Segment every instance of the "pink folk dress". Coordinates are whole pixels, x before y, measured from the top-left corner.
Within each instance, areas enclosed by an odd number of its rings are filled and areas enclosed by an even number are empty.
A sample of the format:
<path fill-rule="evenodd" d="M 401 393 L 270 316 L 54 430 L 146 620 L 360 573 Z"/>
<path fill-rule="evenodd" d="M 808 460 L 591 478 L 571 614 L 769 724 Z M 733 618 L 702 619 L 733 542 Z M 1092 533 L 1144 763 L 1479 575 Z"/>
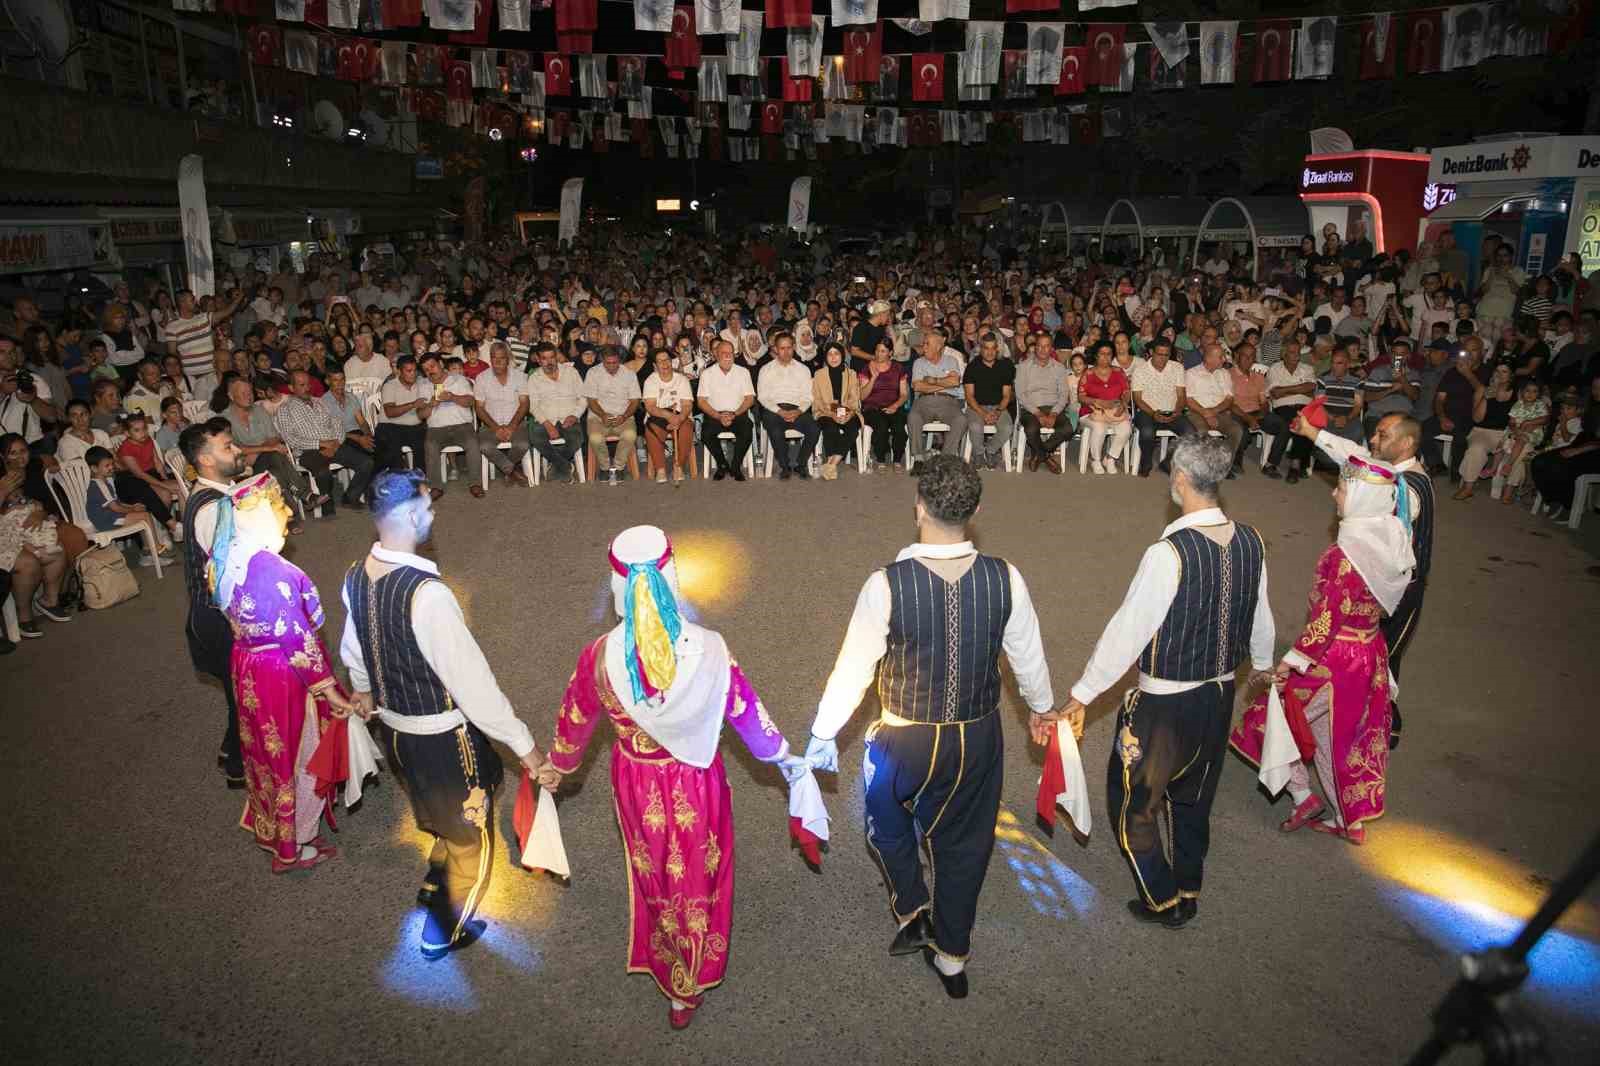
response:
<path fill-rule="evenodd" d="M 336 683 L 319 630 L 325 619 L 316 588 L 305 573 L 274 552 L 255 553 L 225 612 L 235 635 L 230 669 L 239 714 L 241 747 L 245 765 L 247 800 L 240 826 L 254 833 L 257 844 L 285 863 L 297 860 L 300 845 L 313 839 L 324 813 L 333 824 L 329 801 L 316 795 L 316 778 L 305 770 L 323 730 L 332 722 L 331 707 L 318 696 Z"/>
<path fill-rule="evenodd" d="M 720 753 L 704 770 L 678 761 L 629 716 L 610 685 L 604 665 L 606 637 L 601 637 L 582 652 L 563 699 L 551 760 L 562 773 L 574 772 L 602 715 L 609 717 L 617 737 L 612 749 L 611 777 L 630 883 L 631 915 L 627 973 L 649 973 L 665 996 L 693 1006 L 724 978 L 730 942 L 733 901 L 733 825 L 729 786 Z M 784 741 L 737 664 L 730 660 L 730 680 L 723 716 L 754 756 L 765 761 L 776 757 Z"/>
<path fill-rule="evenodd" d="M 1339 824 L 1353 828 L 1384 814 L 1385 786 L 1391 718 L 1388 653 L 1379 625 L 1383 610 L 1338 544 L 1327 547 L 1318 562 L 1309 601 L 1306 626 L 1292 648 L 1310 662 L 1309 668 L 1292 673 L 1282 689 L 1284 711 L 1305 763 L 1315 765 Z M 1229 744 L 1253 765 L 1260 766 L 1266 714 L 1265 691 L 1247 709 Z"/>

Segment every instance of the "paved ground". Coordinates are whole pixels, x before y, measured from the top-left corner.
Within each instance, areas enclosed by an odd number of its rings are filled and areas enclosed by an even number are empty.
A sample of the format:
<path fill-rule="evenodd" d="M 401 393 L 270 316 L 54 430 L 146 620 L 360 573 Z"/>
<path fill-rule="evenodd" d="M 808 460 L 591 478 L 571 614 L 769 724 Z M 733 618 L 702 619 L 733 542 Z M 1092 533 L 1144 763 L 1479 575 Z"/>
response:
<path fill-rule="evenodd" d="M 362 1062 L 438 1059 L 551 1062 L 933 1061 L 1266 1063 L 1403 1061 L 1452 975 L 1451 951 L 1507 936 L 1595 829 L 1593 695 L 1598 690 L 1596 576 L 1565 531 L 1483 499 L 1467 506 L 1442 500 L 1431 597 L 1407 665 L 1407 740 L 1390 772 L 1390 813 L 1360 850 L 1310 833 L 1283 839 L 1246 766 L 1230 760 L 1217 802 L 1202 917 L 1180 934 L 1134 926 L 1122 910 L 1131 882 L 1107 829 L 1102 783 L 1113 698 L 1095 705 L 1084 746 L 1096 826 L 1088 846 L 1039 834 L 1030 813 L 1039 755 L 1027 745 L 1020 702 L 1008 695 L 1006 812 L 976 931 L 970 1000 L 952 1005 L 917 959 L 889 959 L 886 898 L 860 835 L 859 738 L 872 706 L 846 731 L 844 769 L 829 797 L 837 832 L 824 874 L 810 875 L 785 845 L 783 793 L 774 774 L 729 746 L 738 828 L 736 924 L 729 976 L 686 1034 L 669 1034 L 663 1002 L 646 978 L 623 976 L 626 893 L 601 740 L 561 814 L 575 876 L 569 888 L 519 872 L 502 849 L 486 907 L 492 930 L 482 947 L 430 967 L 416 957 L 411 900 L 423 850 L 400 792 L 389 780 L 341 824 L 342 858 L 312 873 L 276 878 L 236 825 L 240 803 L 213 771 L 222 700 L 190 672 L 181 642 L 182 578 L 150 579 L 137 602 L 77 619 L 2 661 L 8 743 L 0 753 L 0 793 L 14 825 L 0 852 L 10 889 L 0 928 L 13 960 L 0 977 L 0 1043 L 14 1062 Z M 632 521 L 657 521 L 677 540 L 705 622 L 722 630 L 788 736 L 803 737 L 862 579 L 913 536 L 909 479 L 846 473 L 839 483 L 545 488 L 445 499 L 434 549 L 504 687 L 543 740 L 578 648 L 599 630 L 607 537 Z M 1170 517 L 1163 485 L 1126 478 L 990 474 L 979 525 L 982 547 L 1015 561 L 1032 585 L 1059 694 L 1075 679 L 1147 543 Z M 1318 483 L 1289 487 L 1250 475 L 1228 487 L 1226 503 L 1267 535 L 1280 646 L 1299 630 L 1311 567 L 1331 531 L 1331 503 Z M 1600 899 L 1593 891 L 1541 954 L 1527 1003 L 1552 1033 L 1559 1063 L 1595 1062 L 1600 1050 Z M 331 596 L 329 641 L 338 635 L 337 579 L 367 543 L 364 519 L 346 515 L 295 540 L 292 554 Z"/>

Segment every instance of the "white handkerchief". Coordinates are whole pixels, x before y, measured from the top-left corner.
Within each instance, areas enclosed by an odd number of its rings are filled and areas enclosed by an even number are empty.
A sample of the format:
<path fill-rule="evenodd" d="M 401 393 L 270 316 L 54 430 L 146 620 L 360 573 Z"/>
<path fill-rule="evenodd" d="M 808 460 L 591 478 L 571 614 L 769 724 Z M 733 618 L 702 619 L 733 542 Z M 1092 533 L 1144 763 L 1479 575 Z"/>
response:
<path fill-rule="evenodd" d="M 799 818 L 803 827 L 821 840 L 829 840 L 829 819 L 814 772 L 808 768 L 805 773 L 794 781 L 790 786 L 789 814 L 790 818 Z"/>
<path fill-rule="evenodd" d="M 570 870 L 561 834 L 555 800 L 550 792 L 538 787 L 537 809 L 527 848 L 523 852 L 520 859 L 522 867 L 531 870 L 544 869 L 563 878 L 570 878 Z"/>
<path fill-rule="evenodd" d="M 381 751 L 373 740 L 365 723 L 358 718 L 352 717 L 347 728 L 348 766 L 349 776 L 344 784 L 343 801 L 347 809 L 359 802 L 362 796 L 362 789 L 365 777 L 378 774 Z"/>
<path fill-rule="evenodd" d="M 1290 779 L 1290 767 L 1300 759 L 1300 753 L 1288 724 L 1276 684 L 1269 689 L 1261 758 L 1258 779 L 1274 797 L 1285 787 Z"/>
<path fill-rule="evenodd" d="M 1056 803 L 1069 817 L 1077 831 L 1086 838 L 1091 831 L 1091 816 L 1087 782 L 1078 746 L 1071 727 L 1067 721 L 1063 719 L 1056 722 L 1059 753 L 1065 788 L 1056 798 Z"/>

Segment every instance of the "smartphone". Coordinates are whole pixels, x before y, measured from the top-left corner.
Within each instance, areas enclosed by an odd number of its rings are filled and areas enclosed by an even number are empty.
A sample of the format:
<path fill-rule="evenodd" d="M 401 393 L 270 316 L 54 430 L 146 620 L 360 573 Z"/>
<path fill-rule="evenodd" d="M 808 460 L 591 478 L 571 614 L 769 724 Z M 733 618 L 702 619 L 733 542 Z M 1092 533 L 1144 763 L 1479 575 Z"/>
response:
<path fill-rule="evenodd" d="M 537 304 L 538 309 L 543 310 L 551 309 L 549 303 L 542 301 Z"/>
<path fill-rule="evenodd" d="M 855 284 L 865 284 L 868 280 L 866 276 L 855 276 L 853 280 Z"/>

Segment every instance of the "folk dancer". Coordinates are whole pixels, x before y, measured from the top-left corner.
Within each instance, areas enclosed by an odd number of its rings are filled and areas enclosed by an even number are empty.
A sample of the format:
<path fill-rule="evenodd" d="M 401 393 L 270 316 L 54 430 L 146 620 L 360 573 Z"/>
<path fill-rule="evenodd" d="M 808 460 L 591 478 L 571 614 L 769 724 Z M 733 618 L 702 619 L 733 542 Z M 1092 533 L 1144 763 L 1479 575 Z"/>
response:
<path fill-rule="evenodd" d="M 272 475 L 263 473 L 231 488 L 219 503 L 208 580 L 214 603 L 224 612 L 232 630 L 231 673 L 247 787 L 247 803 L 240 823 L 271 856 L 274 874 L 315 867 L 338 853 L 319 833 L 325 815 L 332 826 L 331 798 L 317 794 L 317 780 L 307 769 L 323 732 L 335 716 L 346 717 L 352 708 L 338 688 L 320 632 L 324 617 L 317 590 L 307 575 L 281 555 L 292 513 Z"/>
<path fill-rule="evenodd" d="M 1292 426 L 1293 431 L 1310 439 L 1341 466 L 1353 455 L 1375 458 L 1392 467 L 1399 476 L 1396 510 L 1405 509 L 1415 564 L 1403 595 L 1379 623 L 1389 652 L 1389 673 L 1396 683 L 1391 692 L 1391 731 L 1388 742 L 1391 750 L 1399 746 L 1403 724 L 1398 703 L 1398 682 L 1401 672 L 1401 661 L 1413 637 L 1422 608 L 1431 562 L 1435 507 L 1433 480 L 1417 457 L 1422 441 L 1422 425 L 1406 414 L 1388 414 L 1377 421 L 1367 450 L 1298 419 Z"/>
<path fill-rule="evenodd" d="M 1218 504 L 1218 487 L 1232 468 L 1232 449 L 1223 441 L 1200 436 L 1182 438 L 1172 451 L 1171 494 L 1183 513 L 1145 553 L 1123 602 L 1101 636 L 1081 679 L 1074 685 L 1065 712 L 1075 717 L 1137 662 L 1140 680 L 1122 699 L 1107 776 L 1108 809 L 1120 847 L 1132 869 L 1140 896 L 1127 904 L 1134 918 L 1175 929 L 1196 917 L 1209 838 L 1209 816 L 1225 754 L 1238 664 L 1248 654 L 1263 683 L 1272 664 L 1274 625 L 1268 602 L 1264 544 L 1255 528 L 1229 519 Z M 1171 858 L 1164 852 L 1157 820 L 1163 806 L 1168 810 Z"/>
<path fill-rule="evenodd" d="M 789 758 L 789 748 L 719 634 L 689 622 L 681 616 L 676 564 L 666 533 L 653 526 L 634 526 L 615 537 L 609 553 L 613 602 L 622 622 L 583 649 L 562 701 L 551 756 L 540 783 L 554 792 L 562 776 L 577 770 L 597 724 L 608 717 L 615 733 L 610 771 L 630 886 L 628 973 L 648 973 L 669 1002 L 669 1022 L 675 1030 L 688 1026 L 706 991 L 723 981 L 730 946 L 733 908 L 734 832 L 729 787 L 718 744 L 725 719 L 757 760 L 805 766 L 803 760 Z"/>
<path fill-rule="evenodd" d="M 1333 495 L 1340 518 L 1337 539 L 1319 557 L 1303 632 L 1277 666 L 1276 675 L 1283 692 L 1283 712 L 1301 758 L 1291 764 L 1288 788 L 1296 807 L 1279 829 L 1289 833 L 1306 825 L 1358 845 L 1365 841 L 1364 823 L 1384 813 L 1390 706 L 1389 654 L 1379 621 L 1403 602 L 1415 561 L 1409 532 L 1394 511 L 1398 474 L 1392 466 L 1353 454 L 1344 463 Z M 1247 710 L 1230 744 L 1254 766 L 1262 764 L 1267 715 L 1267 695 L 1262 693 Z M 1312 792 L 1311 765 L 1326 800 Z"/>
<path fill-rule="evenodd" d="M 364 560 L 351 566 L 342 585 L 347 614 L 340 650 L 360 716 L 380 718 L 380 744 L 408 795 L 418 827 L 435 838 L 418 901 L 426 910 L 420 952 L 429 962 L 469 945 L 482 935 L 486 922 L 474 917 L 490 880 L 494 841 L 493 795 L 502 778 L 502 763 L 490 740 L 505 744 L 533 774 L 544 760 L 527 726 L 518 719 L 466 624 L 455 597 L 440 579 L 437 565 L 415 553 L 429 539 L 433 521 L 432 497 L 421 471 L 381 473 L 368 488 L 368 500 L 379 538 Z"/>
<path fill-rule="evenodd" d="M 226 701 L 225 730 L 217 762 L 229 789 L 245 789 L 246 783 L 240 743 L 239 720 L 231 674 L 233 633 L 222 611 L 213 601 L 207 575 L 217 521 L 217 508 L 243 467 L 239 451 L 233 440 L 230 423 L 219 417 L 190 425 L 179 436 L 179 449 L 198 475 L 185 502 L 182 518 L 185 579 L 189 598 L 185 633 L 194 670 L 220 682 Z"/>
<path fill-rule="evenodd" d="M 881 717 L 868 731 L 864 759 L 866 838 L 886 877 L 891 911 L 900 928 L 889 946 L 890 955 L 922 953 L 952 999 L 967 996 L 970 936 L 995 837 L 1003 775 L 999 655 L 1007 654 L 1021 695 L 1036 717 L 1053 711 L 1052 689 L 1035 613 L 1024 579 L 1007 561 L 977 553 L 966 531 L 979 506 L 983 483 L 975 469 L 955 456 L 937 455 L 923 460 L 914 509 L 920 537 L 888 566 L 871 574 L 861 591 L 834 668 L 818 707 L 806 756 L 814 767 L 838 771 L 837 737 L 877 674 Z M 918 854 L 919 840 L 927 855 L 931 897 Z"/>

